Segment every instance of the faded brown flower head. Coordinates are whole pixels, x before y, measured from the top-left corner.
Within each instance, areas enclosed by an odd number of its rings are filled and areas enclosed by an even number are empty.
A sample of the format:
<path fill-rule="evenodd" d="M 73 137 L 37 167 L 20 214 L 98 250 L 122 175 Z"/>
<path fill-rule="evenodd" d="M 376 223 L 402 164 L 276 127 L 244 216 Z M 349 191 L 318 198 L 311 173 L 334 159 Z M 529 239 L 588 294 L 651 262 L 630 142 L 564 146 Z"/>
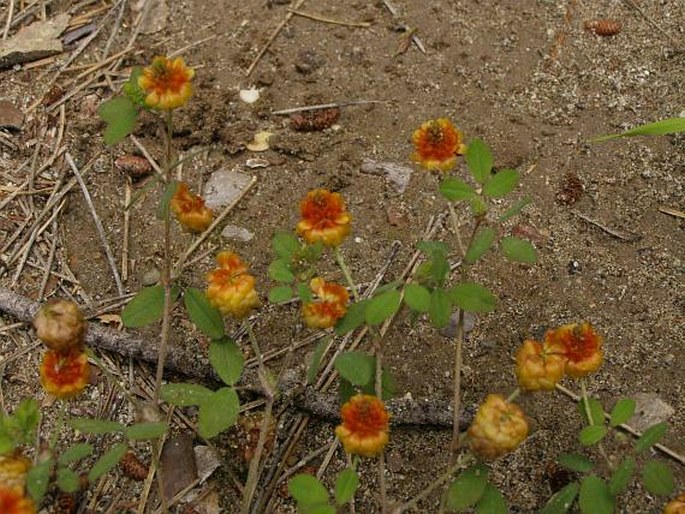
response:
<path fill-rule="evenodd" d="M 339 284 L 327 283 L 321 277 L 316 277 L 310 281 L 310 287 L 318 299 L 312 302 L 303 304 L 302 309 L 303 318 L 308 327 L 313 328 L 329 328 L 334 326 L 340 318 L 344 316 L 347 311 L 347 304 L 349 299 L 349 295 L 346 289 Z"/>
<path fill-rule="evenodd" d="M 183 59 L 179 57 L 172 60 L 163 56 L 157 56 L 153 60 L 151 65 L 143 69 L 142 75 L 138 79 L 138 85 L 145 93 L 145 104 L 150 108 L 167 111 L 184 105 L 192 94 L 192 88 L 191 81 L 194 76 L 194 70 L 186 66 Z"/>
<path fill-rule="evenodd" d="M 349 234 L 351 230 L 350 224 L 351 216 L 346 210 L 342 196 L 338 193 L 333 193 L 326 189 L 317 189 L 309 192 L 300 205 L 301 218 L 296 227 L 296 232 L 309 243 L 314 243 L 320 241 L 327 246 L 339 246 Z"/>
<path fill-rule="evenodd" d="M 176 215 L 177 219 L 182 226 L 192 232 L 201 233 L 208 228 L 213 219 L 213 214 L 211 210 L 205 206 L 205 202 L 203 198 L 190 192 L 187 185 L 182 182 L 178 184 L 176 191 L 169 204 L 172 211 Z"/>
<path fill-rule="evenodd" d="M 448 171 L 454 167 L 458 155 L 464 155 L 467 149 L 463 142 L 463 134 L 445 117 L 425 122 L 413 133 L 412 138 L 415 150 L 410 157 L 412 161 L 419 163 L 422 167 L 431 170 Z"/>
<path fill-rule="evenodd" d="M 61 299 L 56 299 L 48 302 L 40 309 L 34 318 L 33 323 L 37 335 L 47 347 L 54 351 L 68 353 L 73 349 L 82 347 L 87 325 L 77 305 L 69 300 Z"/>
<path fill-rule="evenodd" d="M 75 349 L 70 352 L 65 354 L 50 350 L 46 352 L 40 367 L 40 380 L 43 387 L 47 393 L 59 398 L 69 398 L 78 395 L 87 386 L 90 374 L 90 370 L 86 353 L 78 349 Z"/>
<path fill-rule="evenodd" d="M 232 315 L 238 318 L 243 318 L 253 309 L 261 305 L 255 289 L 255 278 L 247 272 L 247 267 L 236 254 L 229 251 L 223 251 L 217 255 L 218 268 L 207 274 L 208 287 L 206 295 L 211 304 L 220 310 L 223 315 Z"/>
<path fill-rule="evenodd" d="M 372 395 L 358 394 L 349 399 L 341 408 L 342 424 L 336 428 L 336 434 L 342 443 L 346 452 L 367 457 L 378 455 L 383 449 L 389 440 L 389 420 L 390 416 L 381 400 Z"/>
<path fill-rule="evenodd" d="M 468 432 L 470 439 L 470 446 L 473 453 L 487 459 L 494 459 L 512 451 L 525 439 L 528 433 L 528 425 L 524 413 L 517 405 L 507 402 L 501 395 L 489 394 L 480 406 Z"/>

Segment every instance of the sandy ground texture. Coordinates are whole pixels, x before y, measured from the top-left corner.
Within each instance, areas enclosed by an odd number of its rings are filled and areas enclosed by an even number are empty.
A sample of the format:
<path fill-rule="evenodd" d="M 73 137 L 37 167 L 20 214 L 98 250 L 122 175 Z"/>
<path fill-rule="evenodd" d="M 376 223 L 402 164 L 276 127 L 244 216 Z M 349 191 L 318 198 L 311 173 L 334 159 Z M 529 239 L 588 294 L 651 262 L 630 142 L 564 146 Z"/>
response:
<path fill-rule="evenodd" d="M 606 363 L 588 382 L 589 392 L 610 408 L 619 398 L 648 393 L 647 408 L 663 401 L 670 428 L 663 442 L 680 455 L 685 454 L 684 294 L 685 248 L 685 139 L 681 136 L 627 139 L 601 144 L 588 143 L 592 137 L 660 119 L 685 115 L 685 5 L 682 1 L 614 0 L 396 1 L 394 15 L 384 2 L 315 2 L 274 0 L 149 2 L 152 19 L 136 26 L 145 2 L 56 0 L 43 2 L 7 0 L 0 5 L 0 32 L 7 41 L 32 22 L 69 14 L 68 33 L 91 22 L 90 34 L 44 60 L 16 64 L 0 71 L 3 128 L 0 132 L 0 285 L 35 302 L 55 297 L 72 297 L 96 323 L 116 326 L 123 303 L 144 284 L 155 283 L 162 256 L 162 226 L 155 216 L 161 185 L 146 188 L 113 165 L 119 156 L 147 152 L 157 161 L 163 160 L 162 123 L 145 113 L 134 138 L 106 148 L 96 107 L 120 89 L 133 66 L 145 66 L 155 55 L 176 52 L 196 69 L 195 95 L 177 114 L 173 145 L 186 159 L 176 173 L 199 191 L 218 170 L 241 172 L 253 183 L 218 227 L 191 256 L 180 283 L 201 288 L 218 249 L 232 248 L 250 264 L 263 299 L 274 284 L 267 277 L 273 233 L 295 227 L 298 201 L 312 187 L 325 187 L 343 194 L 353 217 L 353 232 L 341 249 L 358 283 L 370 283 L 387 265 L 384 282 L 399 279 L 432 222 L 435 238 L 455 245 L 435 179 L 409 163 L 411 132 L 426 119 L 449 117 L 471 138 L 481 137 L 493 148 L 496 168 L 517 168 L 522 178 L 513 198 L 531 197 L 532 202 L 508 228 L 534 242 L 540 258 L 534 266 L 513 266 L 492 251 L 472 269 L 472 277 L 498 293 L 497 311 L 476 317 L 466 342 L 462 381 L 464 406 L 471 410 L 490 392 L 508 393 L 516 386 L 510 359 L 522 341 L 564 323 L 589 320 L 605 338 Z M 576 436 L 582 425 L 572 400 L 560 393 L 520 397 L 533 433 L 517 451 L 491 464 L 491 478 L 507 498 L 511 512 L 534 512 L 573 477 L 553 464 L 558 454 L 581 450 Z M 453 344 L 423 319 L 414 324 L 402 313 L 388 330 L 384 357 L 397 382 L 397 396 L 449 401 L 452 392 Z M 388 497 L 394 501 L 408 500 L 447 468 L 450 427 L 395 427 L 387 451 Z M 0 329 L 0 403 L 11 412 L 25 395 L 41 401 L 45 437 L 58 409 L 39 387 L 36 368 L 42 353 L 29 326 L 7 313 Z M 173 507 L 184 512 L 237 512 L 238 487 L 248 472 L 243 459 L 246 421 L 241 432 L 234 430 L 214 441 L 223 466 L 194 490 L 195 501 Z M 304 343 L 289 358 L 268 361 L 276 372 L 286 365 L 296 378 L 314 344 L 295 304 L 265 307 L 250 319 L 265 353 Z M 84 492 L 81 512 L 126 512 L 137 509 L 143 486 L 116 471 Z M 109 417 L 130 423 L 136 416 L 134 406 L 101 372 L 82 399 L 69 405 L 72 415 Z M 113 352 L 102 352 L 103 365 L 140 401 L 149 397 L 154 368 Z M 296 130 L 290 117 L 272 111 L 312 105 L 376 100 L 345 106 L 332 126 L 308 132 Z M 172 355 L 206 363 L 207 341 L 178 310 L 172 321 Z M 286 470 L 333 440 L 334 422 L 312 416 L 286 463 Z M 619 499 L 620 513 L 659 512 L 666 500 L 649 494 L 635 481 Z M 272 470 L 301 411 L 284 401 L 275 427 L 276 439 L 265 469 Z M 375 464 L 363 463 L 356 512 L 378 512 Z M 122 282 L 118 287 L 89 207 L 67 157 L 81 170 Z M 369 169 L 382 162 L 413 170 L 404 190 Z M 286 490 L 278 483 L 266 512 L 295 512 Z M 617 19 L 621 30 L 605 37 L 586 28 L 586 21 Z M 189 432 L 197 412 L 187 408 L 173 416 L 173 433 Z M 256 153 L 246 147 L 260 130 L 273 133 L 268 151 Z M 685 490 L 685 464 L 656 453 L 674 471 L 677 489 Z M 328 486 L 346 461 L 338 449 L 323 476 Z M 630 439 L 613 438 L 606 444 L 610 458 L 621 459 Z M 251 240 L 228 239 L 220 234 L 227 224 L 250 232 Z M 175 227 L 173 250 L 179 254 L 194 238 Z M 419 512 L 438 512 L 438 493 L 419 503 Z M 259 100 L 251 105 L 239 99 L 240 89 L 258 88 Z M 154 349 L 157 328 L 133 332 Z M 351 25 L 334 24 L 291 13 L 291 9 Z M 325 449 L 306 465 L 315 470 L 324 462 Z M 134 447 L 143 460 L 151 457 L 148 445 Z M 95 438 L 99 451 L 107 448 L 112 439 Z M 282 28 L 259 59 L 258 55 L 280 24 Z M 343 280 L 332 264 L 325 272 L 332 279 Z M 256 495 L 265 498 L 267 472 Z M 64 433 L 61 443 L 73 442 L 76 435 Z M 123 209 L 131 197 L 140 197 L 131 209 Z M 422 48 L 408 40 L 413 29 Z M 250 344 L 239 338 L 247 357 Z M 149 510 L 158 500 L 153 488 Z M 259 400 L 246 391 L 244 401 Z M 563 383 L 578 392 L 578 383 Z"/>

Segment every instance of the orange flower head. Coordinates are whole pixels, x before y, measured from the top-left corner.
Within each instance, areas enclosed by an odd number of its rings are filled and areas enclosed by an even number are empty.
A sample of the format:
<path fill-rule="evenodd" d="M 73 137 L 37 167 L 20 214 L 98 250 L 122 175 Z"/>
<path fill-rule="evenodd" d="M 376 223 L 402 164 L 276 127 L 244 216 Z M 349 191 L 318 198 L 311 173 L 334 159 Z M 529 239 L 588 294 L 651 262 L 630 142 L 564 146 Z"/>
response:
<path fill-rule="evenodd" d="M 311 280 L 310 285 L 311 289 L 320 300 L 303 304 L 302 309 L 302 313 L 305 323 L 311 328 L 329 328 L 334 326 L 340 318 L 344 316 L 347 310 L 347 304 L 349 299 L 349 295 L 346 289 L 342 286 L 337 284 L 327 283 L 319 276 Z"/>
<path fill-rule="evenodd" d="M 664 509 L 663 514 L 685 514 L 685 493 L 679 495 L 679 496 L 672 500 L 666 505 Z"/>
<path fill-rule="evenodd" d="M 545 339 L 548 344 L 560 345 L 563 349 L 563 353 L 567 360 L 565 373 L 570 376 L 576 378 L 584 377 L 597 370 L 603 362 L 603 353 L 601 349 L 602 339 L 593 329 L 590 323 L 586 322 L 582 324 L 570 324 L 564 325 L 555 330 L 547 332 Z"/>
<path fill-rule="evenodd" d="M 89 379 L 89 366 L 87 356 L 85 352 L 78 350 L 65 354 L 50 350 L 45 353 L 40 369 L 40 377 L 41 383 L 46 392 L 60 398 L 69 398 L 77 395 L 87 386 Z"/>
<path fill-rule="evenodd" d="M 566 365 L 563 347 L 555 343 L 541 343 L 531 340 L 526 340 L 516 354 L 516 373 L 519 385 L 522 389 L 530 391 L 547 390 L 552 390 L 563 376 Z"/>
<path fill-rule="evenodd" d="M 320 241 L 327 246 L 339 246 L 349 234 L 351 229 L 350 225 L 351 217 L 347 211 L 342 196 L 338 193 L 333 193 L 325 189 L 317 189 L 309 192 L 300 205 L 301 218 L 296 227 L 297 233 L 310 243 Z"/>
<path fill-rule="evenodd" d="M 367 457 L 378 455 L 383 449 L 389 440 L 389 415 L 382 401 L 373 395 L 357 394 L 349 399 L 341 408 L 342 424 L 336 428 L 336 434 L 341 441 L 346 452 Z"/>
<path fill-rule="evenodd" d="M 448 171 L 454 167 L 458 155 L 465 155 L 466 147 L 463 143 L 463 134 L 446 117 L 425 122 L 413 133 L 412 140 L 415 146 L 415 152 L 410 156 L 411 160 L 418 163 L 423 167 L 430 170 Z"/>
<path fill-rule="evenodd" d="M 31 466 L 31 461 L 19 453 L 12 455 L 0 455 L 0 484 L 5 487 L 15 489 L 21 492 L 25 490 L 26 476 Z M 0 513 L 5 511 L 0 510 Z"/>
<path fill-rule="evenodd" d="M 471 426 L 468 431 L 470 438 L 470 446 L 473 453 L 488 459 L 494 459 L 512 451 L 524 440 L 528 433 L 528 424 L 522 410 L 515 404 L 506 402 L 502 395 L 490 394 L 479 408 Z"/>
<path fill-rule="evenodd" d="M 247 267 L 236 254 L 229 251 L 223 251 L 217 255 L 218 268 L 207 274 L 208 286 L 206 295 L 211 304 L 220 310 L 223 315 L 232 315 L 237 318 L 243 318 L 253 309 L 260 306 L 260 301 L 254 288 L 255 284 L 255 278 L 247 272 Z"/>
<path fill-rule="evenodd" d="M 205 201 L 201 196 L 192 194 L 185 183 L 179 183 L 175 193 L 172 197 L 169 206 L 176 216 L 180 224 L 191 232 L 203 232 L 211 223 L 213 218 L 213 214 L 211 210 L 205 206 Z"/>
<path fill-rule="evenodd" d="M 82 347 L 87 325 L 77 305 L 69 300 L 61 299 L 55 299 L 46 303 L 38 312 L 34 318 L 33 323 L 37 335 L 49 349 L 60 352 L 69 353 L 72 349 Z"/>
<path fill-rule="evenodd" d="M 145 104 L 151 108 L 166 111 L 179 107 L 185 104 L 192 94 L 191 80 L 194 76 L 194 70 L 185 66 L 184 60 L 179 57 L 173 60 L 163 56 L 158 56 L 153 59 L 152 64 L 144 69 L 138 80 L 138 86 L 146 93 Z"/>
<path fill-rule="evenodd" d="M 37 512 L 35 504 L 30 498 L 26 496 L 25 492 L 21 489 L 10 487 L 4 484 L 0 484 L 0 513 L 5 514 L 34 514 Z"/>

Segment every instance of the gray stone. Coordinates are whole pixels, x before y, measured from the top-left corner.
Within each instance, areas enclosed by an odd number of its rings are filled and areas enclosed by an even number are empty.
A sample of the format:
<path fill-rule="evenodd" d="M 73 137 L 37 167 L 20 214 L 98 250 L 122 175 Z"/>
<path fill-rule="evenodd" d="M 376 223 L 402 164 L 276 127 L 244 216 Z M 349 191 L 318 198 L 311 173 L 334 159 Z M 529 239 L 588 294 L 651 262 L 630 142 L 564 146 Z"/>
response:
<path fill-rule="evenodd" d="M 0 41 L 0 69 L 8 68 L 18 64 L 34 61 L 61 52 L 63 48 L 62 43 L 59 37 L 67 27 L 70 19 L 69 14 L 60 14 L 49 20 L 36 22 L 20 30 L 12 37 L 4 41 Z"/>
<path fill-rule="evenodd" d="M 240 197 L 242 193 L 251 182 L 251 177 L 247 175 L 231 170 L 221 169 L 212 174 L 205 186 L 204 191 L 205 204 L 211 209 L 216 209 L 230 204 Z"/>
<path fill-rule="evenodd" d="M 413 169 L 409 167 L 400 165 L 392 162 L 379 162 L 365 157 L 360 168 L 362 173 L 383 176 L 390 182 L 398 193 L 403 193 L 406 189 L 409 183 Z"/>
<path fill-rule="evenodd" d="M 227 239 L 245 242 L 252 240 L 255 234 L 244 228 L 233 225 L 226 225 L 221 234 L 221 235 Z"/>
<path fill-rule="evenodd" d="M 452 314 L 449 324 L 440 329 L 440 334 L 444 337 L 450 339 L 454 339 L 456 336 L 456 332 L 458 320 L 458 313 L 456 312 Z M 476 319 L 474 314 L 469 312 L 464 312 L 464 333 L 465 335 L 472 331 L 475 325 L 475 321 Z"/>
<path fill-rule="evenodd" d="M 142 285 L 147 287 L 148 286 L 152 286 L 158 283 L 160 279 L 160 271 L 156 268 L 152 268 L 144 273 L 141 279 Z"/>
<path fill-rule="evenodd" d="M 635 413 L 629 422 L 629 424 L 638 430 L 642 431 L 655 424 L 665 421 L 676 412 L 674 408 L 662 400 L 659 396 L 654 393 L 638 393 L 631 396 L 636 403 L 636 408 Z"/>

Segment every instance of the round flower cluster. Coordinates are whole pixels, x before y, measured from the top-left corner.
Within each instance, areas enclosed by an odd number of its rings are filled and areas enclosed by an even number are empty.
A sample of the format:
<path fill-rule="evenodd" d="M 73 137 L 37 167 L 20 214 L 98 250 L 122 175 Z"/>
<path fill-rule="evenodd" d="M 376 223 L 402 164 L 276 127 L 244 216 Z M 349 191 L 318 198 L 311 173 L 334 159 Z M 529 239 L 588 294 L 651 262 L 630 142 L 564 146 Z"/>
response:
<path fill-rule="evenodd" d="M 169 204 L 172 211 L 176 216 L 180 224 L 191 232 L 203 232 L 211 223 L 213 218 L 213 214 L 211 210 L 205 206 L 205 201 L 201 196 L 192 194 L 185 183 L 179 183 L 175 193 L 171 199 Z"/>
<path fill-rule="evenodd" d="M 336 434 L 342 443 L 346 452 L 367 457 L 375 456 L 382 452 L 389 439 L 389 415 L 382 401 L 375 396 L 364 394 L 357 394 L 349 399 L 341 408 L 342 424 L 336 428 Z"/>
<path fill-rule="evenodd" d="M 153 59 L 152 64 L 144 69 L 138 80 L 138 85 L 145 95 L 145 103 L 148 107 L 159 110 L 168 111 L 181 106 L 185 104 L 192 94 L 192 88 L 191 81 L 194 76 L 194 70 L 186 66 L 184 60 L 180 57 L 172 59 L 162 56 L 158 56 Z"/>
<path fill-rule="evenodd" d="M 317 189 L 309 192 L 300 205 L 300 212 L 301 218 L 296 227 L 296 233 L 311 244 L 321 241 L 325 246 L 338 247 L 349 234 L 351 230 L 351 215 L 347 212 L 342 196 L 338 193 L 333 193 L 325 189 Z"/>
<path fill-rule="evenodd" d="M 594 330 L 588 322 L 580 324 L 568 324 L 547 332 L 543 343 L 527 339 L 516 354 L 516 373 L 520 387 L 528 391 L 549 390 L 554 388 L 564 375 L 576 378 L 584 377 L 597 370 L 603 362 L 602 339 Z"/>
<path fill-rule="evenodd" d="M 0 455 L 0 513 L 7 514 L 36 514 L 36 506 L 26 492 L 26 476 L 31 466 L 30 460 L 19 454 L 12 455 Z"/>
<path fill-rule="evenodd" d="M 310 286 L 312 290 L 319 299 L 309 303 L 304 303 L 302 307 L 302 313 L 304 320 L 308 327 L 313 328 L 329 328 L 334 326 L 340 318 L 344 316 L 347 310 L 347 304 L 349 299 L 349 295 L 347 291 L 343 286 L 331 283 L 326 283 L 321 277 L 316 277 L 310 281 Z"/>
<path fill-rule="evenodd" d="M 206 295 L 210 303 L 221 311 L 223 315 L 232 315 L 238 318 L 244 318 L 251 310 L 260 306 L 260 301 L 254 288 L 255 280 L 253 276 L 247 272 L 247 267 L 235 253 L 228 251 L 222 251 L 217 256 L 218 268 L 207 274 L 208 285 Z"/>
<path fill-rule="evenodd" d="M 37 335 L 48 348 L 45 354 L 40 367 L 40 380 L 43 387 L 48 393 L 60 398 L 68 398 L 79 394 L 88 384 L 90 372 L 87 356 L 84 349 L 84 343 L 87 324 L 77 306 L 72 301 L 57 299 L 49 302 L 40 309 L 35 317 L 33 322 Z"/>
<path fill-rule="evenodd" d="M 415 148 L 414 153 L 410 156 L 411 160 L 418 163 L 423 167 L 429 170 L 437 170 L 445 172 L 453 168 L 459 155 L 464 155 L 468 149 L 463 143 L 463 133 L 455 127 L 449 119 L 440 118 L 425 122 L 413 133 L 412 138 Z"/>
<path fill-rule="evenodd" d="M 480 406 L 468 431 L 470 447 L 473 453 L 487 459 L 494 459 L 513 450 L 524 440 L 528 433 L 528 424 L 522 410 L 516 405 L 506 401 L 501 395 L 490 394 Z"/>
<path fill-rule="evenodd" d="M 666 505 L 664 509 L 663 514 L 685 514 L 685 493 L 679 495 L 679 496 L 672 500 Z"/>

